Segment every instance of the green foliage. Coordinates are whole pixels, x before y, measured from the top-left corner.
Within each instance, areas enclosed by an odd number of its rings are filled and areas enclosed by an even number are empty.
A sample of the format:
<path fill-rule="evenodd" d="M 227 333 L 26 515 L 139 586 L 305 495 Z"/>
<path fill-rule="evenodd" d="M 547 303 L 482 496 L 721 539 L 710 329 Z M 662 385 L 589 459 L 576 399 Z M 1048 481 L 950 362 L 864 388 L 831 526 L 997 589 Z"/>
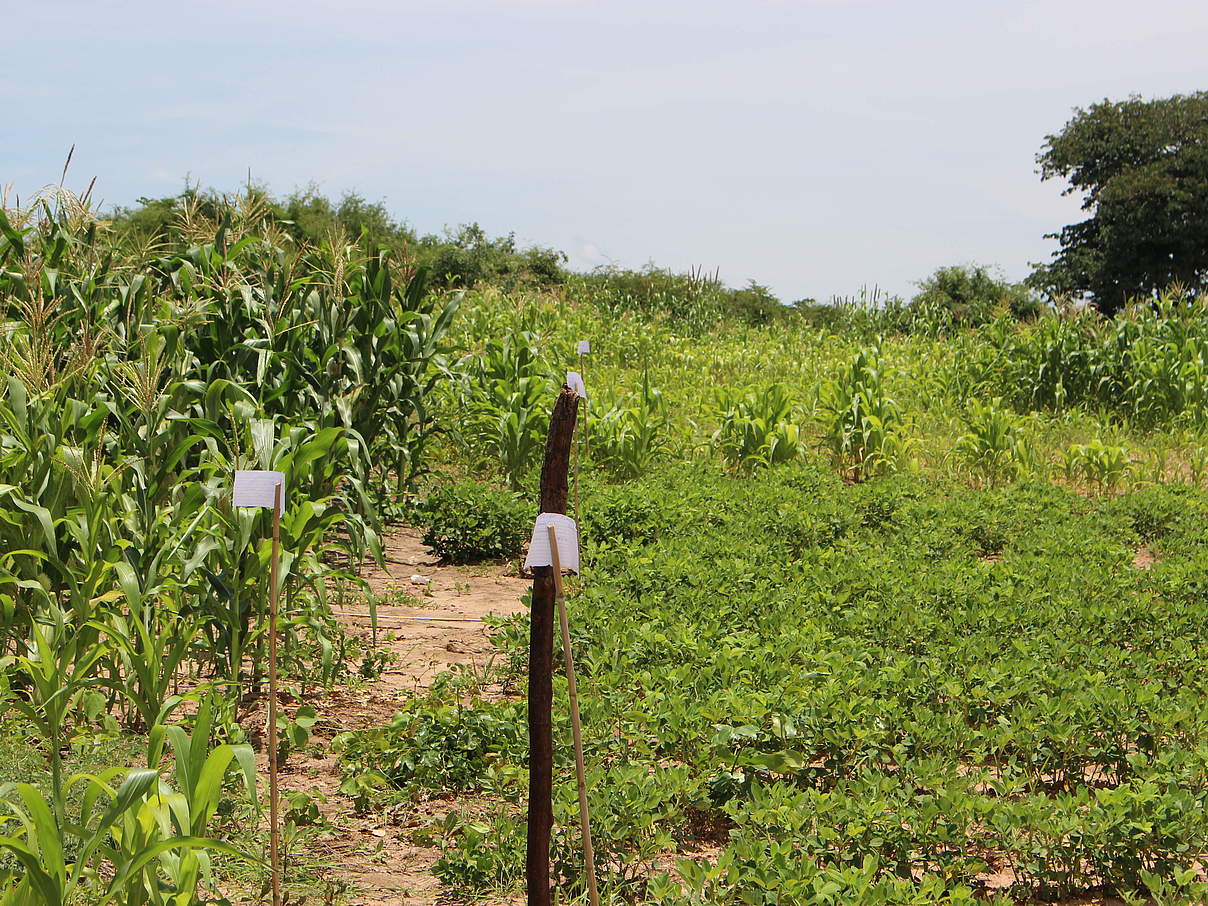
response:
<path fill-rule="evenodd" d="M 721 423 L 713 436 L 713 443 L 732 468 L 748 472 L 758 468 L 787 462 L 798 457 L 804 448 L 799 426 L 795 420 L 795 405 L 782 385 L 773 385 L 764 389 L 739 392 L 725 390 L 717 392 Z"/>
<path fill-rule="evenodd" d="M 591 490 L 581 522 L 583 535 L 594 545 L 613 543 L 640 543 L 652 540 L 665 524 L 658 501 L 652 500 L 639 489 L 620 485 Z"/>
<path fill-rule="evenodd" d="M 1019 418 L 1004 408 L 1000 399 L 982 402 L 975 399 L 970 401 L 965 418 L 966 433 L 957 440 L 954 450 L 957 456 L 972 474 L 991 484 L 1016 478 L 1030 466 L 1033 458 L 1023 424 Z"/>
<path fill-rule="evenodd" d="M 362 236 L 374 248 L 389 248 L 394 255 L 406 255 L 417 239 L 412 230 L 394 221 L 382 202 L 371 203 L 355 192 L 345 193 L 337 204 L 319 193 L 317 187 L 313 186 L 296 192 L 273 204 L 273 215 L 296 241 L 315 246 L 331 243 L 342 244 L 347 236 L 354 241 Z"/>
<path fill-rule="evenodd" d="M 1122 446 L 1105 444 L 1098 438 L 1086 444 L 1072 444 L 1064 451 L 1063 470 L 1065 477 L 1072 482 L 1084 481 L 1093 484 L 1100 493 L 1112 493 L 1127 476 L 1131 465 L 1131 460 L 1126 449 Z"/>
<path fill-rule="evenodd" d="M 342 633 L 326 611 L 327 588 L 367 555 L 381 556 L 376 533 L 393 495 L 378 478 L 380 463 L 396 473 L 395 491 L 406 490 L 424 467 L 424 446 L 435 430 L 428 413 L 436 378 L 446 372 L 441 344 L 459 304 L 456 296 L 432 300 L 422 274 L 407 275 L 382 252 L 333 241 L 320 247 L 293 244 L 274 221 L 261 194 L 250 192 L 236 203 L 193 194 L 172 206 L 171 217 L 139 237 L 118 227 L 107 233 L 81 205 L 0 215 L 0 295 L 6 316 L 0 348 L 0 540 L 0 675 L 16 709 L 36 728 L 48 762 L 46 790 L 14 788 L 8 802 L 18 808 L 0 833 L 26 870 L 12 902 L 24 902 L 30 884 L 76 902 L 66 888 L 130 903 L 189 903 L 208 866 L 207 850 L 234 851 L 206 836 L 228 763 L 250 764 L 250 750 L 198 741 L 191 745 L 169 727 L 176 777 L 173 788 L 159 778 L 160 756 L 149 756 L 150 775 L 65 777 L 63 751 L 76 739 L 134 729 L 159 739 L 182 702 L 217 684 L 237 698 L 245 684 L 261 681 L 270 543 L 267 513 L 230 506 L 231 473 L 237 468 L 280 469 L 289 489 L 281 522 L 281 580 L 288 614 L 281 624 L 282 666 L 333 678 Z M 71 863 L 64 868 L 51 849 L 51 832 Z M 90 804 L 83 814 L 68 816 L 67 807 L 83 798 Z M 207 752 L 191 774 L 186 764 L 202 746 Z"/>
<path fill-rule="evenodd" d="M 818 409 L 824 432 L 822 441 L 838 468 L 855 481 L 894 471 L 905 457 L 909 445 L 903 436 L 904 420 L 899 406 L 884 390 L 884 368 L 879 345 L 861 348 L 850 361 L 841 365 L 835 378 L 824 383 L 820 389 Z"/>
<path fill-rule="evenodd" d="M 490 823 L 467 820 L 451 811 L 435 829 L 439 831 L 442 853 L 432 871 L 444 885 L 453 890 L 473 892 L 509 888 L 521 881 L 524 875 L 526 824 L 508 816 L 500 816 Z"/>
<path fill-rule="evenodd" d="M 1035 481 L 982 489 L 896 478 L 850 486 L 820 464 L 808 460 L 761 473 L 758 481 L 719 475 L 711 464 L 668 466 L 632 485 L 592 490 L 584 534 L 592 553 L 572 604 L 592 813 L 605 899 L 687 903 L 976 903 L 992 895 L 984 876 L 1012 871 L 1011 900 L 1089 895 L 1195 897 L 1201 883 L 1192 870 L 1208 842 L 1208 765 L 1201 752 L 1208 715 L 1198 663 L 1208 642 L 1201 609 L 1205 493 L 1185 486 L 1088 499 L 1071 489 Z M 449 886 L 481 892 L 515 886 L 523 863 L 524 829 L 512 803 L 523 798 L 524 708 L 418 701 L 379 751 L 369 747 L 363 770 L 396 774 L 412 792 L 482 791 L 496 804 L 491 817 L 453 818 L 436 831 L 444 854 L 438 871 Z M 575 790 L 564 681 L 555 679 L 555 803 L 559 827 L 574 828 Z M 554 835 L 554 864 L 563 890 L 582 891 L 582 861 L 573 829 Z M 675 519 L 628 542 L 594 525 L 639 526 L 663 508 Z M 1150 572 L 1132 568 L 1133 546 L 1146 537 L 1162 544 L 1163 564 Z M 667 852 L 714 852 L 662 874 Z M 527 635 L 500 635 L 510 655 L 523 657 Z"/>
<path fill-rule="evenodd" d="M 203 703 L 192 736 L 179 727 L 158 726 L 152 730 L 149 763 L 157 766 L 166 738 L 175 752 L 175 787 L 168 784 L 154 767 L 126 772 L 114 767 L 98 774 L 76 774 L 46 796 L 29 783 L 8 784 L 0 789 L 0 799 L 11 817 L 0 821 L 0 848 L 18 860 L 26 874 L 8 892 L 6 902 L 61 906 L 86 896 L 88 902 L 160 906 L 194 903 L 199 880 L 211 881 L 210 852 L 221 852 L 247 861 L 251 858 L 225 843 L 207 836 L 209 825 L 221 797 L 225 777 L 232 760 L 237 762 L 250 791 L 255 789 L 255 764 L 251 747 L 224 745 L 210 748 L 211 709 Z M 71 800 L 78 802 L 78 815 L 69 814 Z"/>
<path fill-rule="evenodd" d="M 768 288 L 752 279 L 745 287 L 728 291 L 726 305 L 727 309 L 744 323 L 752 325 L 764 325 L 773 324 L 786 317 L 789 311 Z"/>
<path fill-rule="evenodd" d="M 1137 96 L 1116 103 L 1108 100 L 1077 110 L 1061 132 L 1049 136 L 1037 159 L 1043 179 L 1062 178 L 1069 182 L 1068 192 L 1080 192 L 1088 218 L 1055 234 L 1061 245 L 1052 262 L 1036 271 L 1033 281 L 1057 294 L 1089 294 L 1101 311 L 1112 315 L 1134 297 L 1147 297 L 1174 284 L 1193 291 L 1202 288 L 1208 275 L 1208 253 L 1201 239 L 1208 229 L 1208 93 L 1198 92 L 1147 101 Z"/>
<path fill-rule="evenodd" d="M 648 377 L 644 373 L 641 388 L 590 420 L 591 436 L 590 453 L 593 460 L 618 478 L 633 479 L 645 473 L 659 460 L 669 454 L 667 435 L 669 424 L 666 404 L 659 389 L 651 386 Z"/>
<path fill-rule="evenodd" d="M 956 265 L 939 268 L 930 276 L 918 284 L 920 290 L 911 303 L 911 307 L 919 310 L 929 308 L 949 313 L 957 326 L 975 326 L 992 320 L 1001 313 L 1007 313 L 1018 319 L 1034 318 L 1041 310 L 1041 303 L 1028 288 L 996 278 L 984 265 Z"/>
<path fill-rule="evenodd" d="M 121 879 L 114 901 L 186 904 L 205 880 L 232 765 L 250 782 L 251 754 L 238 727 L 219 719 L 259 677 L 264 649 L 266 514 L 230 508 L 229 471 L 241 465 L 284 470 L 282 670 L 303 688 L 335 682 L 359 661 L 370 682 L 394 653 L 363 650 L 341 632 L 329 598 L 347 595 L 387 516 L 418 512 L 451 558 L 518 553 L 532 520 L 515 489 L 532 487 L 551 404 L 578 337 L 594 337 L 590 454 L 581 459 L 583 574 L 570 585 L 591 805 L 605 901 L 687 903 L 969 903 L 993 899 L 986 874 L 1011 874 L 1010 899 L 1090 896 L 1194 901 L 1208 841 L 1203 599 L 1205 491 L 1204 307 L 1177 294 L 1112 318 L 1064 307 L 1023 323 L 1005 314 L 979 326 L 977 273 L 944 273 L 935 297 L 908 304 L 873 292 L 825 310 L 782 311 L 757 284 L 734 292 L 703 273 L 621 272 L 591 275 L 550 293 L 558 262 L 516 264 L 529 253 L 473 230 L 440 241 L 392 235 L 380 206 L 299 204 L 288 223 L 261 192 L 231 203 L 199 192 L 156 212 L 143 239 L 67 205 L 0 220 L 0 291 L 5 309 L 0 387 L 0 694 L 31 740 L 13 779 L 35 778 L 50 821 L 30 830 L 26 789 L 9 788 L 0 839 L 0 900 L 23 901 L 33 838 L 61 839 L 67 875 L 81 865 L 77 901 L 95 902 L 146 847 L 165 847 Z M 440 878 L 466 894 L 515 886 L 523 866 L 526 708 L 514 693 L 529 650 L 525 614 L 491 622 L 505 672 L 477 664 L 441 675 L 391 723 L 342 736 L 342 796 L 361 812 L 388 801 L 393 820 L 441 847 Z M 568 901 L 584 895 L 565 677 L 555 674 L 555 880 Z M 132 730 L 147 734 L 147 765 L 162 772 L 99 836 L 98 856 L 78 856 L 129 772 L 83 774 L 73 751 Z M 431 293 L 421 265 L 447 243 L 467 254 L 476 289 Z M 313 708 L 291 705 L 280 726 L 285 756 L 321 743 Z M 295 857 L 320 813 L 312 796 L 288 796 L 287 834 Z M 416 831 L 415 800 L 454 798 L 461 813 Z M 415 481 L 434 460 L 450 478 L 413 511 Z M 460 482 L 469 473 L 512 485 L 512 493 Z M 915 442 L 919 467 L 887 478 Z M 840 472 L 805 448 L 818 439 Z M 1067 485 L 1052 484 L 1070 447 Z M 503 698 L 479 700 L 497 677 Z M 66 875 L 31 855 L 48 878 Z"/>
<path fill-rule="evenodd" d="M 298 707 L 292 716 L 280 710 L 277 716 L 277 758 L 280 763 L 284 763 L 291 753 L 300 749 L 310 742 L 313 728 L 318 719 L 316 711 L 313 706 L 303 705 Z"/>
<path fill-rule="evenodd" d="M 438 283 L 445 286 L 469 288 L 488 281 L 508 289 L 524 286 L 552 286 L 564 282 L 566 275 L 563 267 L 567 259 L 565 254 L 554 249 L 534 247 L 522 251 L 517 246 L 514 234 L 492 239 L 476 222 L 462 227 L 442 238 L 429 236 L 421 240 L 419 254 L 421 259 L 431 270 Z"/>
<path fill-rule="evenodd" d="M 434 697 L 429 701 L 418 700 L 383 727 L 343 734 L 334 746 L 341 754 L 345 779 L 354 779 L 368 770 L 408 794 L 480 790 L 489 777 L 502 771 L 515 775 L 527 747 L 527 738 L 523 732 L 523 711 L 516 704 L 480 702 L 469 708 L 458 702 L 447 703 Z"/>
<path fill-rule="evenodd" d="M 463 358 L 458 364 L 461 422 L 456 432 L 463 445 L 480 456 L 485 453 L 499 466 L 513 489 L 520 489 L 545 442 L 555 383 L 539 355 L 540 341 L 536 334 L 523 331 L 509 334 L 502 340 L 490 340 L 481 354 Z"/>
<path fill-rule="evenodd" d="M 1208 423 L 1208 309 L 1199 302 L 1186 304 L 1169 295 L 1152 304 L 1139 305 L 1105 321 L 1092 311 L 1051 312 L 1024 328 L 999 320 L 980 334 L 965 336 L 949 380 L 952 391 L 981 396 L 1001 396 L 1016 409 L 1064 411 L 1079 405 L 1143 427 L 1167 424 L 1201 427 Z"/>
<path fill-rule="evenodd" d="M 531 508 L 514 493 L 497 489 L 475 482 L 439 486 L 428 497 L 418 513 L 426 526 L 423 540 L 438 556 L 453 563 L 470 563 L 518 556 L 529 536 L 532 520 Z"/>
<path fill-rule="evenodd" d="M 572 295 L 611 315 L 633 314 L 656 318 L 692 333 L 698 333 L 719 322 L 731 321 L 751 325 L 764 325 L 781 322 L 791 316 L 792 309 L 783 305 L 766 287 L 752 280 L 744 287 L 737 289 L 726 287 L 715 274 L 696 269 L 685 274 L 651 266 L 639 271 L 614 267 L 600 268 L 589 274 L 577 275 L 568 283 Z"/>
<path fill-rule="evenodd" d="M 1140 540 L 1149 543 L 1161 542 L 1176 530 L 1198 519 L 1200 515 L 1195 499 L 1181 486 L 1158 485 L 1139 489 L 1114 501 L 1113 508 L 1121 511 Z"/>
<path fill-rule="evenodd" d="M 837 297 L 826 303 L 804 300 L 795 304 L 803 322 L 813 327 L 841 335 L 851 334 L 869 342 L 886 335 L 901 334 L 917 334 L 933 337 L 950 332 L 954 325 L 954 314 L 948 307 L 929 300 L 920 300 L 908 303 L 899 297 L 886 295 L 875 287 L 871 291 L 864 288 L 855 296 Z"/>

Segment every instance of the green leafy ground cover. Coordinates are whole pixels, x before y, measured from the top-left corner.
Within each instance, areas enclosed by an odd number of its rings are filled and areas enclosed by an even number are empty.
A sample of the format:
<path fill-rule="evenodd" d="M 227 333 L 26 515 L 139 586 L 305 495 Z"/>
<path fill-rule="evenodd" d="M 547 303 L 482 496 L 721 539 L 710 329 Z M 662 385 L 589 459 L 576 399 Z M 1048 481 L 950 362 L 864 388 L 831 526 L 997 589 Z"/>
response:
<path fill-rule="evenodd" d="M 1200 665 L 1208 636 L 1201 594 L 1207 551 L 1201 530 L 1208 499 L 1200 492 L 1170 487 L 1097 500 L 1042 482 L 990 490 L 898 479 L 847 486 L 822 464 L 811 462 L 768 472 L 757 481 L 717 476 L 715 468 L 677 465 L 642 483 L 601 492 L 610 515 L 630 504 L 641 526 L 655 504 L 658 528 L 632 537 L 588 534 L 589 560 L 572 601 L 596 834 L 614 898 L 690 903 L 965 902 L 1010 871 L 1012 899 L 1064 897 L 1087 891 L 1131 895 L 1175 887 L 1186 897 L 1202 895 L 1194 863 L 1208 846 L 1205 682 Z M 368 737 L 379 750 L 349 749 L 349 771 L 407 765 L 387 773 L 404 789 L 440 790 L 502 777 L 501 802 L 524 800 L 516 707 L 483 702 L 466 709 L 434 700 L 422 720 L 450 715 L 448 733 L 418 732 L 414 719 Z M 440 872 L 451 883 L 473 885 L 520 876 L 523 832 L 506 807 L 489 831 L 470 825 L 451 831 Z M 422 773 L 409 765 L 466 747 L 479 759 L 472 767 Z M 573 767 L 562 753 L 560 823 L 574 827 Z M 564 883 L 580 883 L 573 838 L 560 841 Z M 1135 550 L 1152 543 L 1162 557 L 1151 571 L 1134 567 Z M 523 633 L 504 633 L 504 648 L 523 659 Z M 556 710 L 568 736 L 564 684 Z M 676 850 L 709 854 L 676 862 Z"/>

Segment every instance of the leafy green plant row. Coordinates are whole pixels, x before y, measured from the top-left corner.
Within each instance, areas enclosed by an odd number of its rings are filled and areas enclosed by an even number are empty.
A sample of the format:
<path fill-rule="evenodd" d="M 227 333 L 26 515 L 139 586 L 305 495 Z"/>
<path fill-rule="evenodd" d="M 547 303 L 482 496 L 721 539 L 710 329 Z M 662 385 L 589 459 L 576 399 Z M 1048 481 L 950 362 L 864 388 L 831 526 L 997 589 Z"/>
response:
<path fill-rule="evenodd" d="M 1200 666 L 1208 641 L 1202 614 L 1202 575 L 1208 556 L 1200 526 L 1208 511 L 1205 492 L 1176 484 L 1092 499 L 1048 482 L 930 486 L 911 475 L 847 484 L 823 462 L 809 456 L 751 479 L 702 463 L 667 468 L 638 483 L 585 485 L 585 571 L 572 603 L 593 817 L 609 897 L 673 903 L 968 903 L 994 894 L 992 876 L 1010 880 L 1001 901 L 1101 893 L 1185 903 L 1205 894 L 1197 867 L 1208 849 L 1203 807 L 1208 796 L 1208 694 Z M 498 803 L 493 817 L 453 817 L 429 830 L 445 854 L 436 871 L 448 885 L 478 890 L 517 883 L 523 861 L 523 707 L 437 695 L 416 701 L 393 727 L 353 734 L 344 755 L 349 785 L 366 776 L 408 798 L 471 791 Z M 582 865 L 573 834 L 555 844 L 564 889 L 580 890 Z M 558 798 L 566 826 L 574 827 L 574 779 L 565 744 L 560 750 Z M 497 639 L 512 661 L 524 659 L 528 637 L 522 624 L 502 628 Z M 1142 543 L 1159 553 L 1152 570 L 1136 569 L 1133 554 Z M 559 683 L 556 734 L 569 739 L 564 684 Z"/>

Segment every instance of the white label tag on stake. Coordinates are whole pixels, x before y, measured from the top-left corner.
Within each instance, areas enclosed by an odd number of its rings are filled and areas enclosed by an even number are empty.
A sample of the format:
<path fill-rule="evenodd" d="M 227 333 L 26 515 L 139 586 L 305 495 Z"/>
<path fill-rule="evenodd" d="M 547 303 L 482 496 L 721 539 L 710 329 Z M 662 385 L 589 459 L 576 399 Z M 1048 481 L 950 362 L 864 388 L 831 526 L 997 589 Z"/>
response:
<path fill-rule="evenodd" d="M 551 513 L 542 513 L 537 517 L 528 553 L 524 565 L 526 569 L 538 566 L 549 566 L 553 564 L 548 535 L 548 525 L 554 527 L 560 563 L 563 569 L 577 574 L 579 570 L 579 551 L 576 521 L 566 515 Z"/>
<path fill-rule="evenodd" d="M 566 385 L 572 389 L 581 398 L 586 400 L 587 396 L 583 379 L 580 373 L 568 370 L 566 380 Z"/>
<path fill-rule="evenodd" d="M 580 340 L 578 343 L 578 354 L 582 355 L 591 353 L 590 342 L 587 340 Z"/>
<path fill-rule="evenodd" d="M 276 488 L 281 486 L 281 507 L 285 509 L 285 476 L 281 471 L 237 470 L 235 474 L 233 496 L 233 505 L 239 507 L 262 507 L 273 508 Z"/>

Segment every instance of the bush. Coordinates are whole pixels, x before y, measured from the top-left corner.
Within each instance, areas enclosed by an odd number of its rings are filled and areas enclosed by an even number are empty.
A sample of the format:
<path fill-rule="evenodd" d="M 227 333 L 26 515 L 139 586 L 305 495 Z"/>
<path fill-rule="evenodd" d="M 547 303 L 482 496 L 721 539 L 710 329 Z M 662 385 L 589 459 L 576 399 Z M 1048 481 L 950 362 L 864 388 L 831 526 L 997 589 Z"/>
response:
<path fill-rule="evenodd" d="M 752 326 L 766 325 L 786 318 L 794 313 L 794 309 L 783 304 L 768 288 L 751 279 L 745 287 L 731 288 L 724 285 L 716 274 L 697 269 L 685 274 L 649 266 L 642 270 L 607 267 L 575 277 L 574 295 L 611 314 L 636 313 L 662 319 L 689 333 L 698 333 L 721 321 L 737 320 Z"/>
<path fill-rule="evenodd" d="M 582 519 L 584 536 L 594 542 L 646 543 L 654 540 L 664 524 L 661 505 L 657 500 L 650 497 L 647 488 L 622 486 L 600 489 L 591 495 L 590 506 L 586 507 Z"/>
<path fill-rule="evenodd" d="M 1004 311 L 1017 319 L 1032 319 L 1041 312 L 1043 305 L 1039 298 L 1024 286 L 996 278 L 987 267 L 972 265 L 957 265 L 939 268 L 929 277 L 918 284 L 920 291 L 912 302 L 911 308 L 937 308 L 948 311 L 957 325 L 974 326 L 988 322 Z"/>
<path fill-rule="evenodd" d="M 518 556 L 529 536 L 532 519 L 531 508 L 513 493 L 491 488 L 476 481 L 440 487 L 429 496 L 420 512 L 427 526 L 423 540 L 440 557 L 458 564 Z"/>
<path fill-rule="evenodd" d="M 732 289 L 727 292 L 728 302 L 731 314 L 746 323 L 755 326 L 770 324 L 784 318 L 792 309 L 786 306 L 764 286 L 751 279 L 747 286 L 739 289 Z"/>
<path fill-rule="evenodd" d="M 481 283 L 493 283 L 508 291 L 525 286 L 551 286 L 563 283 L 566 278 L 565 264 L 567 260 L 565 253 L 555 249 L 537 246 L 521 250 L 513 234 L 491 238 L 478 223 L 465 225 L 443 237 L 427 236 L 420 240 L 420 260 L 429 266 L 438 286 L 469 288 Z"/>

